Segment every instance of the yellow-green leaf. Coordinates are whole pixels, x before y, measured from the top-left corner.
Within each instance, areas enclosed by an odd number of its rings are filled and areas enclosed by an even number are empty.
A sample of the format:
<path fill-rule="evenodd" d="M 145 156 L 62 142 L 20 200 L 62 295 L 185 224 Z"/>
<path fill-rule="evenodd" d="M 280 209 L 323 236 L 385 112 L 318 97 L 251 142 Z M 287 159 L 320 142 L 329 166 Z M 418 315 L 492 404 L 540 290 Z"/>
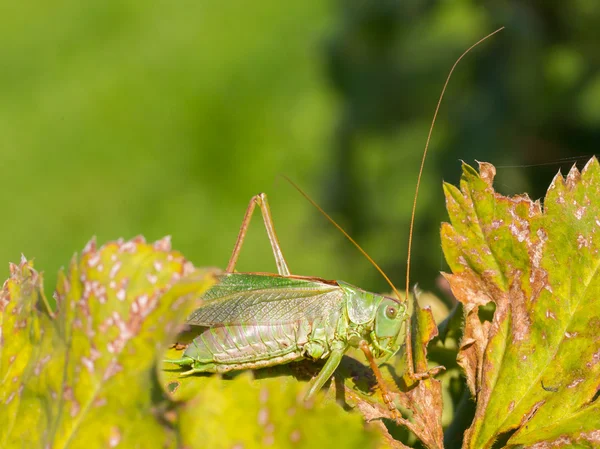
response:
<path fill-rule="evenodd" d="M 60 274 L 55 296 L 58 310 L 53 314 L 36 307 L 42 297 L 42 282 L 31 262 L 23 260 L 19 266 L 11 266 L 11 275 L 0 294 L 0 376 L 0 447 L 5 448 L 158 448 L 175 447 L 176 436 L 158 411 L 165 402 L 155 371 L 165 344 L 173 338 L 193 306 L 193 294 L 197 295 L 210 286 L 211 278 L 197 271 L 195 284 L 178 283 L 175 289 L 168 289 L 193 268 L 179 253 L 171 250 L 168 238 L 149 245 L 140 237 L 127 242 L 111 242 L 97 249 L 94 241 L 90 242 L 79 259 L 74 258 L 66 274 Z"/>
<path fill-rule="evenodd" d="M 250 373 L 244 373 L 226 382 L 214 376 L 206 378 L 194 398 L 184 403 L 179 414 L 180 447 L 199 448 L 235 448 L 256 449 L 268 447 L 282 448 L 309 448 L 334 446 L 355 449 L 376 448 L 378 435 L 364 429 L 365 425 L 360 414 L 348 414 L 336 404 L 304 401 L 303 384 L 287 382 L 279 378 L 264 379 L 259 383 L 255 382 Z"/>
<path fill-rule="evenodd" d="M 552 183 L 542 204 L 525 196 L 504 197 L 491 188 L 496 169 L 482 162 L 479 173 L 465 164 L 460 189 L 445 185 L 447 205 L 451 222 L 442 226 L 443 249 L 453 274 L 447 276 L 455 295 L 465 306 L 465 327 L 458 360 L 465 371 L 470 389 L 477 402 L 474 421 L 465 435 L 464 448 L 514 447 L 550 444 L 555 448 L 581 444 L 583 448 L 600 446 L 600 416 L 597 399 L 600 386 L 600 203 L 600 166 L 594 157 L 581 173 L 574 167 L 565 180 L 559 173 Z M 483 320 L 478 312 L 490 302 L 495 308 L 492 321 Z"/>

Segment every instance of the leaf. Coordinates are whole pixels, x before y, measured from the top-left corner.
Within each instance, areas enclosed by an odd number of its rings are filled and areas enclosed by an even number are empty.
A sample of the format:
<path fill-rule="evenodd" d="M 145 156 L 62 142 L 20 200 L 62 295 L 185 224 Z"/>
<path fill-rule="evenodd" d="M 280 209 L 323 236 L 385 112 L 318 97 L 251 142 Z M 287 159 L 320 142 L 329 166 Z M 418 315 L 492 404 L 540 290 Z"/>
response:
<path fill-rule="evenodd" d="M 430 377 L 416 382 L 404 375 L 405 379 L 410 388 L 406 391 L 401 391 L 398 396 L 402 406 L 411 412 L 410 422 L 407 426 L 422 442 L 429 449 L 443 448 L 442 409 L 442 390 L 440 381 Z M 413 363 L 415 373 L 426 373 L 429 369 L 427 358 L 427 345 L 438 333 L 432 311 L 429 307 L 422 309 L 419 305 L 416 292 L 413 296 L 413 313 L 411 317 L 411 340 Z"/>
<path fill-rule="evenodd" d="M 305 402 L 302 384 L 287 382 L 279 378 L 264 379 L 259 383 L 255 382 L 250 373 L 246 372 L 226 382 L 216 376 L 206 377 L 196 396 L 183 404 L 179 414 L 180 447 L 199 448 L 242 447 L 246 449 L 270 447 L 283 448 L 301 448 L 330 447 L 334 441 L 337 447 L 362 449 L 377 447 L 377 434 L 364 430 L 364 422 L 359 414 L 349 414 L 334 403 Z"/>
<path fill-rule="evenodd" d="M 79 259 L 74 258 L 66 274 L 60 273 L 56 294 L 58 311 L 52 315 L 38 309 L 37 304 L 42 296 L 42 278 L 24 258 L 18 266 L 11 265 L 11 277 L 6 281 L 0 294 L 0 408 L 0 447 L 55 448 L 103 448 L 107 447 L 148 448 L 174 447 L 175 436 L 158 411 L 164 402 L 156 375 L 156 366 L 165 341 L 173 339 L 179 327 L 193 307 L 192 295 L 199 295 L 210 286 L 212 278 L 201 272 L 194 273 L 195 281 L 180 283 L 166 294 L 167 290 L 193 267 L 181 255 L 171 250 L 168 238 L 149 245 L 140 237 L 127 242 L 111 242 L 96 250 L 95 241 L 90 242 Z"/>
<path fill-rule="evenodd" d="M 505 446 L 566 447 L 579 444 L 588 448 L 600 444 L 600 420 L 598 393 L 600 385 L 600 210 L 600 166 L 594 157 L 580 173 L 574 166 L 565 180 L 559 173 L 553 181 L 542 204 L 525 196 L 505 197 L 493 191 L 494 166 L 480 163 L 480 173 L 464 164 L 460 190 L 451 185 L 445 184 L 446 200 L 451 222 L 442 226 L 442 243 L 446 258 L 454 274 L 447 276 L 454 294 L 464 305 L 465 327 L 459 353 L 459 362 L 464 369 L 469 387 L 477 402 L 474 421 L 465 435 L 463 446 L 467 448 L 484 448 Z M 496 307 L 491 322 L 481 318 L 490 306 Z"/>

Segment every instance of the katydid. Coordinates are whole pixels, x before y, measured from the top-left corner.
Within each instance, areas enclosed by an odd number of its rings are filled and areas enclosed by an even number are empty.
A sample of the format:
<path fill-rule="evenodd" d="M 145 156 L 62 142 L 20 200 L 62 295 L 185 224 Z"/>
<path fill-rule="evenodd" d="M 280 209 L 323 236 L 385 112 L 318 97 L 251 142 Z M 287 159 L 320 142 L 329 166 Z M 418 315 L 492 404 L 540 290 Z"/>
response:
<path fill-rule="evenodd" d="M 333 281 L 291 274 L 277 238 L 266 195 L 261 193 L 252 198 L 245 214 L 231 258 L 224 273 L 218 276 L 218 283 L 203 295 L 204 304 L 188 317 L 187 324 L 206 327 L 187 348 L 181 358 L 167 361 L 190 368 L 182 374 L 207 372 L 216 373 L 273 366 L 303 359 L 327 360 L 319 374 L 311 380 L 306 399 L 314 397 L 336 370 L 345 352 L 352 347 L 362 349 L 374 372 L 385 402 L 392 412 L 398 413 L 384 384 L 375 359 L 387 360 L 398 351 L 402 343 L 399 338 L 402 328 L 406 327 L 406 344 L 407 372 L 410 377 L 417 379 L 437 373 L 440 369 L 434 369 L 427 373 L 414 373 L 410 337 L 407 309 L 410 278 L 410 256 L 417 198 L 426 155 L 438 110 L 452 72 L 462 57 L 478 44 L 500 30 L 496 30 L 473 45 L 460 56 L 451 69 L 438 101 L 427 140 L 417 182 L 410 225 L 406 282 L 406 295 L 403 301 L 391 281 L 361 247 L 318 206 L 308 198 L 373 264 L 390 284 L 397 298 L 371 293 L 341 281 Z M 276 263 L 278 274 L 262 273 L 239 273 L 234 271 L 249 224 L 256 206 L 260 208 Z"/>
<path fill-rule="evenodd" d="M 341 281 L 330 281 L 318 278 L 291 275 L 278 242 L 265 193 L 252 198 L 242 225 L 232 256 L 225 273 L 217 277 L 219 282 L 203 295 L 204 304 L 187 319 L 187 324 L 208 327 L 187 348 L 182 358 L 169 362 L 191 367 L 184 374 L 200 372 L 222 372 L 271 366 L 307 358 L 315 360 L 327 359 L 323 369 L 311 382 L 306 399 L 313 397 L 333 374 L 344 354 L 351 346 L 360 348 L 371 358 L 391 357 L 400 348 L 399 335 L 406 316 L 406 307 L 398 299 L 370 293 Z M 234 269 L 255 205 L 260 207 L 276 261 L 279 274 L 257 273 L 235 273 Z"/>

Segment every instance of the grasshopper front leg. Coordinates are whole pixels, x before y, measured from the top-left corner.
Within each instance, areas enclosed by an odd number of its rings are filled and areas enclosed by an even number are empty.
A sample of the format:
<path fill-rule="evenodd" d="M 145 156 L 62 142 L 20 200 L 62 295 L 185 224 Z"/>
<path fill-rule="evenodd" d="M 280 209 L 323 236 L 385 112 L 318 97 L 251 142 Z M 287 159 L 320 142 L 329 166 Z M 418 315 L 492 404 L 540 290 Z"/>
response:
<path fill-rule="evenodd" d="M 401 420 L 402 416 L 396 407 L 394 403 L 391 395 L 384 383 L 382 375 L 370 349 L 368 344 L 365 340 L 359 341 L 359 347 L 365 355 L 376 378 L 377 383 L 381 391 L 383 400 L 386 405 L 396 420 Z"/>
<path fill-rule="evenodd" d="M 226 272 L 233 272 L 236 264 L 256 205 L 260 207 L 264 223 L 273 252 L 279 274 L 285 276 L 290 276 L 290 271 L 283 255 L 274 227 L 273 221 L 268 203 L 266 194 L 261 193 L 252 197 L 249 204 L 244 217 L 242 223 L 235 246 L 227 267 Z"/>

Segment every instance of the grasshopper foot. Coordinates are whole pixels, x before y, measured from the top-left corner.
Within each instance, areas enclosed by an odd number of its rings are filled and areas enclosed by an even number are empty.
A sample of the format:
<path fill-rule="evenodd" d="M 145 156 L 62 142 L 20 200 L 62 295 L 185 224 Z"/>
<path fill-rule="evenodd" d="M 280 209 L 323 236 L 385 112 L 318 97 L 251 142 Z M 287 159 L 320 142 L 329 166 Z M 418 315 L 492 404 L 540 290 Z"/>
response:
<path fill-rule="evenodd" d="M 412 380 L 416 381 L 423 380 L 435 377 L 435 376 L 446 369 L 444 366 L 437 366 L 428 370 L 424 372 L 418 372 L 408 373 L 408 375 Z"/>

